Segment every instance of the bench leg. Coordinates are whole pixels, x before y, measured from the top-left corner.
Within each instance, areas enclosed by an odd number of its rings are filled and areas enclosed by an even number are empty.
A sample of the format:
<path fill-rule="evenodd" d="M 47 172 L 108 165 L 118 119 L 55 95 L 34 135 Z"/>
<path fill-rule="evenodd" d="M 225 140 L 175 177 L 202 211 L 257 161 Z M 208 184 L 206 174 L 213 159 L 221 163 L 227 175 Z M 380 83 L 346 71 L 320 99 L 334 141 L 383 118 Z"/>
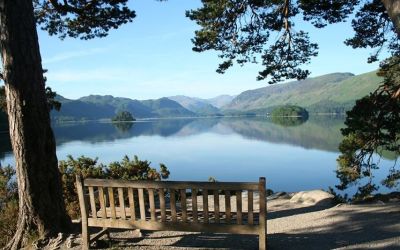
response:
<path fill-rule="evenodd" d="M 89 237 L 89 235 L 87 223 L 82 222 L 82 249 L 84 250 L 88 250 L 90 246 Z"/>
<path fill-rule="evenodd" d="M 263 234 L 259 234 L 259 250 L 266 250 L 266 235 L 264 232 Z"/>

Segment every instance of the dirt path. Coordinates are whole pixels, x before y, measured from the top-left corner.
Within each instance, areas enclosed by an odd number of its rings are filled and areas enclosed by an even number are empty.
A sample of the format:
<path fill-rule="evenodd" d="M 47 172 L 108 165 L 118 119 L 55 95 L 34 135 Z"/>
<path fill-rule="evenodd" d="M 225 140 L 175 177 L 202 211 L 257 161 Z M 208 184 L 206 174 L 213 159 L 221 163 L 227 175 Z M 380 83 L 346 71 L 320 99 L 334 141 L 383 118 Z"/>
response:
<path fill-rule="evenodd" d="M 333 207 L 307 206 L 291 202 L 287 199 L 281 198 L 267 202 L 268 206 L 267 237 L 268 249 L 392 249 L 400 249 L 400 201 L 395 201 L 384 204 L 350 205 L 341 205 Z M 130 231 L 118 231 L 112 233 L 112 249 L 244 249 L 258 249 L 258 236 L 244 236 L 225 234 L 215 234 L 172 232 L 142 232 L 143 237 L 137 237 L 138 232 Z M 106 239 L 99 243 L 98 248 L 106 249 L 109 243 Z M 79 250 L 79 245 L 74 248 Z"/>

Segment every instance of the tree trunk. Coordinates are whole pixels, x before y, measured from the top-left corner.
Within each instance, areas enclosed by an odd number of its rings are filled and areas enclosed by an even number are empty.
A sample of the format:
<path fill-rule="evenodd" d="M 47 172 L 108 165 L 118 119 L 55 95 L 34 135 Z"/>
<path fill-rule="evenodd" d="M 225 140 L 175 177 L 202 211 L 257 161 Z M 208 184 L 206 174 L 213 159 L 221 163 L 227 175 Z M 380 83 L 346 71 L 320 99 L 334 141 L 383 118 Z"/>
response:
<path fill-rule="evenodd" d="M 19 191 L 19 214 L 17 230 L 13 240 L 8 244 L 7 249 L 17 249 L 26 244 L 29 236 L 33 233 L 41 238 L 51 236 L 69 228 L 70 220 L 66 213 L 65 207 L 62 195 L 62 185 L 58 169 L 54 136 L 50 124 L 49 110 L 46 101 L 44 79 L 35 21 L 33 11 L 32 0 L 0 0 L 0 44 L 3 67 L 3 76 L 5 84 L 10 135 L 16 163 L 17 180 Z"/>
<path fill-rule="evenodd" d="M 391 20 L 392 21 L 398 35 L 400 36 L 400 0 L 381 0 L 385 7 Z"/>

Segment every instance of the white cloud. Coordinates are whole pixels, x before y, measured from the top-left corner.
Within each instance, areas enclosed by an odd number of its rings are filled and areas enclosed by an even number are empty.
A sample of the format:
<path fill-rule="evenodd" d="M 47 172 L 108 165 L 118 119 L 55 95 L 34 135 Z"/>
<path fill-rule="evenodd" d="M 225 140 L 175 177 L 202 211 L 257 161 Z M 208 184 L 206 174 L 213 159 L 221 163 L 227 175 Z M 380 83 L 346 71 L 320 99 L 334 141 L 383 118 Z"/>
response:
<path fill-rule="evenodd" d="M 48 64 L 55 63 L 59 62 L 76 58 L 88 56 L 106 52 L 107 50 L 107 48 L 93 48 L 91 49 L 75 51 L 71 51 L 58 54 L 48 58 L 44 58 L 43 60 L 43 64 Z"/>

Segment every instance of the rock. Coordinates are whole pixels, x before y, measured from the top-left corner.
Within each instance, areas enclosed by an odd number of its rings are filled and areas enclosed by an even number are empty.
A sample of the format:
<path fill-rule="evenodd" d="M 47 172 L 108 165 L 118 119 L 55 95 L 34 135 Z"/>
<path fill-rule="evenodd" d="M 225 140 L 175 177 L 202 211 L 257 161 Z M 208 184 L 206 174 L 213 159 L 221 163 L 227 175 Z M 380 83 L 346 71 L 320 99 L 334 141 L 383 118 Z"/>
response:
<path fill-rule="evenodd" d="M 329 193 L 322 190 L 312 190 L 310 191 L 304 191 L 296 193 L 290 200 L 290 202 L 297 203 L 301 203 L 307 205 L 320 205 L 322 206 L 331 205 L 334 197 L 333 195 Z"/>

